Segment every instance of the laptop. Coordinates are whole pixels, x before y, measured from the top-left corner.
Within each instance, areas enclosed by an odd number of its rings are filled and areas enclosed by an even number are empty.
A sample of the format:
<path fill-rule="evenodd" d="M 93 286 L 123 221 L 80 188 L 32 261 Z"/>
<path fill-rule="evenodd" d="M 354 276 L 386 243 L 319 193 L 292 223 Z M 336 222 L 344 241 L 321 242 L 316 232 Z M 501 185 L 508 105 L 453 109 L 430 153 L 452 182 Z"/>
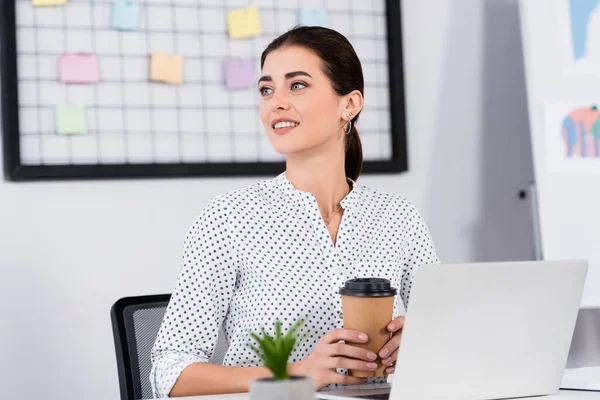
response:
<path fill-rule="evenodd" d="M 574 330 L 588 268 L 587 262 L 580 260 L 423 265 L 418 269 L 411 295 L 394 375 L 390 384 L 351 386 L 341 389 L 317 392 L 317 399 L 343 400 L 347 399 L 398 400 L 441 399 L 446 400 L 482 400 L 545 395 L 557 392 L 561 383 Z"/>

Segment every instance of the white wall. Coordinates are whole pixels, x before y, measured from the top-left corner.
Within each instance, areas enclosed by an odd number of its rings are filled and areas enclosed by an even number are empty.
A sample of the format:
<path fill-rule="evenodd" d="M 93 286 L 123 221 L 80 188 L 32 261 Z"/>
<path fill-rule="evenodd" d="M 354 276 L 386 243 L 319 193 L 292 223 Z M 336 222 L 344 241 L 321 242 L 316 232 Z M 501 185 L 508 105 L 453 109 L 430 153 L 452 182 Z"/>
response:
<path fill-rule="evenodd" d="M 210 196 L 250 184 L 260 178 L 236 179 L 135 180 L 90 182 L 0 183 L 0 386 L 3 398 L 117 399 L 118 385 L 109 314 L 110 305 L 121 296 L 170 292 L 177 278 L 183 234 Z M 528 204 L 516 196 L 533 176 L 531 162 L 516 0 L 406 0 L 404 6 L 405 59 L 410 158 L 410 172 L 401 175 L 363 176 L 360 183 L 400 193 L 412 200 L 427 219 L 442 261 L 501 260 L 531 259 L 531 245 Z"/>

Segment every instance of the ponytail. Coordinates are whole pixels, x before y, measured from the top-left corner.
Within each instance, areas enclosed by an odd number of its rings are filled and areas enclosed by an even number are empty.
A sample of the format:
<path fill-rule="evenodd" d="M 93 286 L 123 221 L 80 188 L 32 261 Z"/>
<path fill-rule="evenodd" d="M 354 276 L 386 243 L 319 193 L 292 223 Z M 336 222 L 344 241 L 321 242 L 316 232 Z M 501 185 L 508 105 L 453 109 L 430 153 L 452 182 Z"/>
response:
<path fill-rule="evenodd" d="M 346 136 L 345 170 L 346 177 L 356 181 L 362 171 L 363 165 L 362 145 L 355 124 L 357 118 L 356 117 L 352 123 L 352 129 Z"/>

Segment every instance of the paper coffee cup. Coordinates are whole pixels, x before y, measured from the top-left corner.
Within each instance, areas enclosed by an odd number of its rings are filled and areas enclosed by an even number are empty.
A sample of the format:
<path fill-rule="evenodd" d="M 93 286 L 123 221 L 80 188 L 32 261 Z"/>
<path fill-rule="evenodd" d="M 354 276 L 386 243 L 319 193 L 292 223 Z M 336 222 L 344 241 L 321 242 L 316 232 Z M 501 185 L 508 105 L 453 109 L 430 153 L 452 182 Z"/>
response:
<path fill-rule="evenodd" d="M 342 298 L 342 307 L 344 328 L 366 333 L 370 339 L 365 343 L 349 343 L 353 346 L 364 348 L 378 354 L 379 350 L 389 341 L 391 335 L 387 328 L 393 317 L 394 297 L 397 293 L 397 289 L 392 287 L 389 280 L 382 278 L 355 278 L 345 282 L 344 287 L 340 288 L 339 292 Z M 387 366 L 381 364 L 380 356 L 374 362 L 380 365 L 374 372 L 349 370 L 350 376 L 366 378 L 385 376 L 385 370 Z"/>

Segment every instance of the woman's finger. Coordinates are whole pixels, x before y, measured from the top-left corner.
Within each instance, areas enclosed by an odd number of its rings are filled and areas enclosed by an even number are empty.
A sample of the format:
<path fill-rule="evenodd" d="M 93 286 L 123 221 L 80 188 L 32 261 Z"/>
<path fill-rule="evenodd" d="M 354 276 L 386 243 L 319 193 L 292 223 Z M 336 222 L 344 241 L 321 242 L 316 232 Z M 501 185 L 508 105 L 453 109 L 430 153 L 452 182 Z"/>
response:
<path fill-rule="evenodd" d="M 379 354 L 379 356 L 383 359 L 387 358 L 399 348 L 401 339 L 401 333 L 397 333 L 380 349 Z"/>
<path fill-rule="evenodd" d="M 377 370 L 378 364 L 374 362 L 369 362 L 343 357 L 328 357 L 327 367 L 333 369 L 338 369 L 338 368 L 364 371 L 371 372 Z"/>
<path fill-rule="evenodd" d="M 361 332 L 347 329 L 339 328 L 335 328 L 325 335 L 322 340 L 329 344 L 338 342 L 342 340 L 347 342 L 360 343 L 364 343 L 368 341 L 368 336 Z"/>
<path fill-rule="evenodd" d="M 338 342 L 330 345 L 327 350 L 327 355 L 332 356 L 330 357 L 340 356 L 362 360 L 367 361 L 374 361 L 377 359 L 377 355 L 373 352 L 369 350 L 350 345 L 342 342 Z"/>
<path fill-rule="evenodd" d="M 340 374 L 336 372 L 332 372 L 331 378 L 328 380 L 332 383 L 334 383 L 346 385 L 357 385 L 364 384 L 367 382 L 367 378 L 359 378 L 344 374 Z"/>
<path fill-rule="evenodd" d="M 387 358 L 382 360 L 382 365 L 389 367 L 393 365 L 397 360 L 398 352 L 398 350 L 397 350 L 393 352 L 392 355 Z"/>
<path fill-rule="evenodd" d="M 405 317 L 403 316 L 399 316 L 390 322 L 387 327 L 390 332 L 396 332 L 403 328 L 405 321 Z"/>

